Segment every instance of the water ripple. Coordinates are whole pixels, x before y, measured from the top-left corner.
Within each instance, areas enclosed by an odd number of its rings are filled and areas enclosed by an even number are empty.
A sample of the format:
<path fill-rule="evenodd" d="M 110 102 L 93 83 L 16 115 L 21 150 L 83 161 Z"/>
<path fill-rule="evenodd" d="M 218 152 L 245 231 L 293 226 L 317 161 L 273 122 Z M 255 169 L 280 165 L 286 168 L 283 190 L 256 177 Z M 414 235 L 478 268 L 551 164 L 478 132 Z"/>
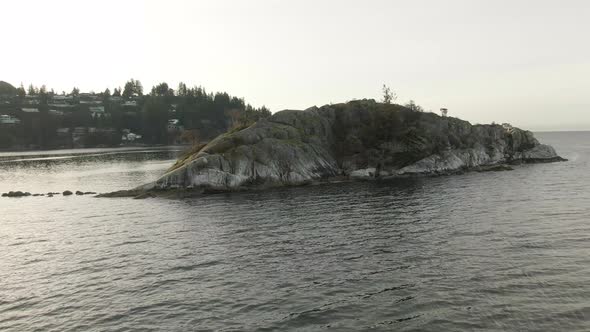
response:
<path fill-rule="evenodd" d="M 56 196 L 50 199 L 0 200 L 0 331 L 223 331 L 410 330 L 414 331 L 475 330 L 587 331 L 590 314 L 590 255 L 589 170 L 590 134 L 547 134 L 540 139 L 554 145 L 565 157 L 578 156 L 567 163 L 522 166 L 511 172 L 466 174 L 452 177 L 405 179 L 382 182 L 346 183 L 245 193 L 215 195 L 197 199 L 169 200 L 86 199 L 74 200 Z M 43 192 L 68 189 L 104 192 L 128 187 L 153 180 L 175 160 L 165 152 L 135 152 L 131 154 L 109 154 L 1 163 L 0 191 L 12 190 L 16 182 L 22 191 Z"/>

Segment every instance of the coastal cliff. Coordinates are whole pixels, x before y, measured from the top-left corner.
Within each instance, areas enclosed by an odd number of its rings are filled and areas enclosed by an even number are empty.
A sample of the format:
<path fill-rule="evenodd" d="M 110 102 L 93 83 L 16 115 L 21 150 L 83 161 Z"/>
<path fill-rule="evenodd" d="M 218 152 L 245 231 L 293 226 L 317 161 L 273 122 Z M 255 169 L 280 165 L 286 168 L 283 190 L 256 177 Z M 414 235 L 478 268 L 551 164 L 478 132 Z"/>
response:
<path fill-rule="evenodd" d="M 222 135 L 178 161 L 169 171 L 156 181 L 137 188 L 135 192 L 161 189 L 192 189 L 200 192 L 213 191 L 230 191 L 278 186 L 297 185 L 332 179 L 380 179 L 404 176 L 448 174 L 469 170 L 477 170 L 509 164 L 562 161 L 553 148 L 539 143 L 530 131 L 496 125 L 472 125 L 468 122 L 456 118 L 439 116 L 433 113 L 419 112 L 398 105 L 378 103 L 372 100 L 362 100 L 347 103 L 313 107 L 303 111 L 287 110 L 276 113 L 269 118 L 261 120 L 247 128 Z"/>

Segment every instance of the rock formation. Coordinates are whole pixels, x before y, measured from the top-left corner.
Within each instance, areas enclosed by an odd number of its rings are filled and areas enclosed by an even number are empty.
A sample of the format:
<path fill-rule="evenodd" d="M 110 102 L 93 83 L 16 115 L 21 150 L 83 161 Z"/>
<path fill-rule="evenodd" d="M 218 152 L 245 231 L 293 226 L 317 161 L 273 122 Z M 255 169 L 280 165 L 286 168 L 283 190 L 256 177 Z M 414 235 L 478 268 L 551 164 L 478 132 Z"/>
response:
<path fill-rule="evenodd" d="M 417 112 L 399 105 L 381 104 L 370 99 L 320 107 L 313 107 L 304 111 L 287 110 L 279 112 L 244 129 L 219 136 L 208 144 L 181 159 L 165 174 L 155 182 L 137 188 L 132 194 L 154 189 L 191 189 L 199 192 L 214 191 L 228 191 L 275 186 L 296 185 L 337 178 L 356 179 L 373 179 L 405 176 L 447 174 L 468 170 L 474 170 L 508 164 L 562 161 L 553 148 L 539 143 L 529 131 L 497 125 L 472 125 L 466 121 L 450 117 L 441 117 L 433 113 Z"/>

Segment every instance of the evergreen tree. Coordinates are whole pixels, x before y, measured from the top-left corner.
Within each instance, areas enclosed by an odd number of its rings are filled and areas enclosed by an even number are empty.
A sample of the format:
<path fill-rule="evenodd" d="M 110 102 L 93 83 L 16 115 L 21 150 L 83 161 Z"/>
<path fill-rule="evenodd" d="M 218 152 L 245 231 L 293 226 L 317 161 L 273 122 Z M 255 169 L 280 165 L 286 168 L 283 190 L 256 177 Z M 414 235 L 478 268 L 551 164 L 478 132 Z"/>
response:
<path fill-rule="evenodd" d="M 22 83 L 21 83 L 19 88 L 17 88 L 17 96 L 21 99 L 25 97 L 26 93 L 26 91 Z"/>
<path fill-rule="evenodd" d="M 37 88 L 32 85 L 34 84 L 30 84 L 28 88 L 28 95 L 36 95 L 38 92 Z"/>

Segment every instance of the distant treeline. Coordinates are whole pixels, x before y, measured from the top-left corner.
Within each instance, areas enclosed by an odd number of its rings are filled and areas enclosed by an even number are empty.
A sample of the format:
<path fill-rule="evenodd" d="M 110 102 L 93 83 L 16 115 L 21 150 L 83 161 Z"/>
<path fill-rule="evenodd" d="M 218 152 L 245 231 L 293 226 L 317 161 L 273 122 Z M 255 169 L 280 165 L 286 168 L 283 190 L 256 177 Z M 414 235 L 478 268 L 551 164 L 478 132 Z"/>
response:
<path fill-rule="evenodd" d="M 0 114 L 4 117 L 0 122 L 0 148 L 43 148 L 107 146 L 119 145 L 130 132 L 142 138 L 136 142 L 147 144 L 197 143 L 208 140 L 234 127 L 244 127 L 260 119 L 272 115 L 266 107 L 255 108 L 245 102 L 243 98 L 234 97 L 225 92 L 210 93 L 201 87 L 189 87 L 181 82 L 175 90 L 169 87 L 167 83 L 161 83 L 153 87 L 149 94 L 145 95 L 140 81 L 131 79 L 122 88 L 115 88 L 112 93 L 108 88 L 102 92 L 81 93 L 78 88 L 73 88 L 71 92 L 58 94 L 44 86 L 38 87 L 31 85 L 26 89 L 22 86 L 16 88 L 4 82 L 0 82 Z"/>

